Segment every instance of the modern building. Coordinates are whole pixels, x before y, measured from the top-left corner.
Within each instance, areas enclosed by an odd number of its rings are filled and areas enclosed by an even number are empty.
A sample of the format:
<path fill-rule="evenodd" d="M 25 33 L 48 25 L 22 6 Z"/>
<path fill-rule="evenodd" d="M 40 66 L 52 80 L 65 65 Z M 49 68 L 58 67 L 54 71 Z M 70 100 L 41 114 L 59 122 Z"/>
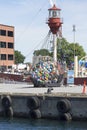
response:
<path fill-rule="evenodd" d="M 15 27 L 11 26 L 0 24 L 0 70 L 5 70 L 11 68 L 14 63 L 14 28 Z"/>

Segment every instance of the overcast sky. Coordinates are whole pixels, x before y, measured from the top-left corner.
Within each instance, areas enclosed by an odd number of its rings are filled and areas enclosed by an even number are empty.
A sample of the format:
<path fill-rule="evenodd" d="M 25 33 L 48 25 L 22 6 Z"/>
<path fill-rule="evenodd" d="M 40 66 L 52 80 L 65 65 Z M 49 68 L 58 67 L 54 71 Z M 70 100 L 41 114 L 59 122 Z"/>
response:
<path fill-rule="evenodd" d="M 32 59 L 33 49 L 37 49 L 36 47 L 46 36 L 49 30 L 49 28 L 47 24 L 46 25 L 46 20 L 48 16 L 48 8 L 52 7 L 51 6 L 49 2 L 51 0 L 0 0 L 0 24 L 10 25 L 15 27 L 15 49 L 21 51 L 21 53 L 25 55 L 26 56 L 26 60 L 24 61 L 32 61 Z M 75 41 L 82 45 L 85 51 L 87 52 L 87 0 L 54 0 L 55 4 L 56 2 L 57 7 L 61 8 L 61 17 L 63 17 L 63 32 L 62 30 L 63 37 L 65 37 L 69 42 L 73 42 L 73 34 L 72 27 L 75 23 L 76 26 Z"/>

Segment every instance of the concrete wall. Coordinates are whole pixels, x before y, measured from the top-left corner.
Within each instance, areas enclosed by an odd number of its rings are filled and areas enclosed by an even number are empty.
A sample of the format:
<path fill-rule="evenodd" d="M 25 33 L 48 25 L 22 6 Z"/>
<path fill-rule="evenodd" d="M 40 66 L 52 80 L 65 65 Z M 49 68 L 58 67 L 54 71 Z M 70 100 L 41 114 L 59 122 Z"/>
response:
<path fill-rule="evenodd" d="M 87 99 L 84 95 L 84 97 L 66 97 L 60 96 L 62 97 L 52 96 L 49 94 L 50 95 L 46 95 L 38 96 L 38 98 L 40 102 L 40 106 L 38 108 L 41 113 L 41 118 L 47 118 L 60 119 L 60 116 L 61 114 L 64 115 L 64 113 L 59 112 L 57 107 L 57 103 L 61 100 L 64 99 L 68 99 L 68 101 L 70 101 L 71 108 L 68 113 L 70 113 L 71 116 L 73 120 L 81 119 L 83 120 L 87 120 Z M 27 107 L 27 102 L 30 97 L 34 95 L 26 96 L 12 96 L 11 94 L 10 98 L 11 97 L 12 102 L 11 106 L 13 110 L 13 116 L 16 117 L 25 117 L 29 118 L 30 117 L 29 114 L 30 110 L 28 106 Z M 2 100 L 3 96 L 2 94 L 0 97 L 0 115 L 3 116 L 3 111 L 4 113 L 5 109 L 2 104 Z M 67 118 L 67 117 L 68 116 L 64 117 Z"/>

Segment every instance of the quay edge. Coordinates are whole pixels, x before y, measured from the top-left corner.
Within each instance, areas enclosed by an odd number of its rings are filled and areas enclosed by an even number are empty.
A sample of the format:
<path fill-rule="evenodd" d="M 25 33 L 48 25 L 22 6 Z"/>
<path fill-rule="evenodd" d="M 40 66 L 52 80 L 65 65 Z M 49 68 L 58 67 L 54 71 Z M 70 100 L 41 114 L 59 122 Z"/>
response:
<path fill-rule="evenodd" d="M 58 119 L 71 120 L 87 120 L 87 95 L 85 92 L 84 94 L 80 92 L 79 91 L 75 93 L 73 92 L 65 92 L 64 89 L 65 89 L 64 87 L 58 88 L 53 88 L 53 90 L 48 93 L 45 91 L 49 88 L 38 88 L 38 93 L 33 91 L 36 91 L 37 88 L 33 88 L 25 87 L 22 85 L 23 88 L 19 89 L 18 91 L 11 92 L 12 90 L 2 92 L 1 91 L 0 89 L 0 116 L 17 117 L 32 118 L 44 118 L 55 119 L 60 120 Z M 23 93 L 24 90 L 21 93 L 21 89 L 27 89 L 28 93 Z M 78 87 L 75 86 L 74 89 L 79 89 L 81 90 L 80 86 Z M 66 87 L 66 89 L 69 89 L 74 87 Z M 41 89 L 45 92 L 41 93 L 40 94 Z M 31 90 L 33 92 L 28 92 Z M 62 88 L 62 92 L 60 91 Z M 19 85 L 20 88 L 21 85 Z M 6 89 L 8 90 L 8 88 Z M 16 87 L 15 89 L 17 89 Z"/>

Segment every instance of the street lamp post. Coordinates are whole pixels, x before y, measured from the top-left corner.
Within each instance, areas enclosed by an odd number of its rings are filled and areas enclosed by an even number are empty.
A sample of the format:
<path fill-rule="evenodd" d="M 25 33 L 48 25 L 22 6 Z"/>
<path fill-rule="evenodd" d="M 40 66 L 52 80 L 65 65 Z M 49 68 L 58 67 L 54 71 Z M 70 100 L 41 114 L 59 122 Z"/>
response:
<path fill-rule="evenodd" d="M 74 48 L 74 58 L 75 56 L 75 36 L 76 28 L 74 24 L 73 26 L 73 36 Z"/>
<path fill-rule="evenodd" d="M 73 36 L 74 48 L 74 77 L 78 77 L 78 56 L 76 56 L 75 45 L 75 35 L 76 29 L 74 24 L 73 27 Z"/>

